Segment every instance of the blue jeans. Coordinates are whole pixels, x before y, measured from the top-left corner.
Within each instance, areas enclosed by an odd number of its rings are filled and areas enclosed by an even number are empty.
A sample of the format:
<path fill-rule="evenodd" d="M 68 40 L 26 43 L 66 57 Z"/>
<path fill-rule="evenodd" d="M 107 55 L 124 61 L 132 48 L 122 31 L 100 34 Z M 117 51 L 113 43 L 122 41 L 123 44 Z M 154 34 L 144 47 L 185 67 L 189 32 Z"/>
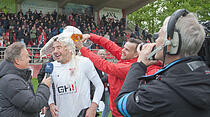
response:
<path fill-rule="evenodd" d="M 110 95 L 108 91 L 109 90 L 105 90 L 105 94 L 103 95 L 105 95 L 105 99 L 104 103 L 105 105 L 104 109 L 102 113 L 102 116 L 100 117 L 108 117 L 110 111 L 109 104 L 109 99 Z"/>

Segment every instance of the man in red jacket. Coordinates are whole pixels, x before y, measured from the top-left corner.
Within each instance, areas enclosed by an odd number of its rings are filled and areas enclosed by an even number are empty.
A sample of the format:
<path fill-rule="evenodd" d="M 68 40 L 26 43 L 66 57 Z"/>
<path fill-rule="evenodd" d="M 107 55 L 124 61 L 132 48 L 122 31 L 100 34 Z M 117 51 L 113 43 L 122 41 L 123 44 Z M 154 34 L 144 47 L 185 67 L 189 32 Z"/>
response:
<path fill-rule="evenodd" d="M 87 48 L 83 46 L 81 41 L 79 41 L 75 42 L 75 46 L 80 50 L 82 56 L 88 57 L 98 69 L 108 74 L 108 80 L 110 88 L 110 109 L 114 117 L 122 117 L 122 115 L 116 109 L 114 101 L 120 90 L 122 86 L 126 76 L 132 64 L 137 61 L 138 54 L 136 49 L 138 45 L 138 44 L 142 43 L 141 41 L 136 39 L 132 38 L 129 39 L 124 46 L 124 48 L 119 47 L 118 45 L 111 41 L 101 36 L 100 36 L 93 34 L 84 34 L 83 37 L 83 41 L 89 38 L 92 42 L 101 46 L 108 51 L 114 56 L 115 56 L 118 61 L 116 64 L 108 61 L 104 59 L 95 54 Z M 149 69 L 153 69 L 151 70 L 152 73 L 148 71 L 147 75 L 152 74 L 159 70 L 161 66 L 154 65 L 147 68 Z"/>

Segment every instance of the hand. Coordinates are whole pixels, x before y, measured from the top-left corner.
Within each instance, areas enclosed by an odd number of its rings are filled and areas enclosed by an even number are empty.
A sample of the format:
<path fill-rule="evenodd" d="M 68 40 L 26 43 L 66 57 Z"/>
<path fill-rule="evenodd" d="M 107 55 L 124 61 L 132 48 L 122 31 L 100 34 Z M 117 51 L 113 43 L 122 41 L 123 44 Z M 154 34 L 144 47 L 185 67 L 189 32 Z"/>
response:
<path fill-rule="evenodd" d="M 41 115 L 45 114 L 46 112 L 49 108 L 47 107 L 45 107 L 41 109 Z"/>
<path fill-rule="evenodd" d="M 83 47 L 84 47 L 82 43 L 82 39 L 81 41 L 80 37 L 77 38 L 79 38 L 78 41 L 74 41 L 74 43 L 77 49 L 79 49 L 79 50 Z"/>
<path fill-rule="evenodd" d="M 49 88 L 51 84 L 51 78 L 49 76 L 48 78 L 44 77 L 44 80 L 43 78 L 42 83 L 46 84 Z"/>
<path fill-rule="evenodd" d="M 97 104 L 94 102 L 92 102 L 91 105 L 86 112 L 85 117 L 95 117 L 96 115 Z"/>
<path fill-rule="evenodd" d="M 57 106 L 53 103 L 51 104 L 50 105 L 50 110 L 52 117 L 57 117 L 58 115 L 58 110 Z"/>
<path fill-rule="evenodd" d="M 90 38 L 90 35 L 88 34 L 83 34 L 83 37 L 82 42 L 83 42 Z"/>
<path fill-rule="evenodd" d="M 138 62 L 143 62 L 146 66 L 150 66 L 150 65 L 158 63 L 157 62 L 157 60 L 148 60 L 147 57 L 151 52 L 153 48 L 156 44 L 155 43 L 151 43 L 149 44 L 145 44 L 143 45 L 139 44 L 137 48 L 137 51 L 139 55 L 137 61 Z M 141 48 L 142 48 L 140 51 L 140 47 L 140 46 L 144 46 L 142 47 Z"/>

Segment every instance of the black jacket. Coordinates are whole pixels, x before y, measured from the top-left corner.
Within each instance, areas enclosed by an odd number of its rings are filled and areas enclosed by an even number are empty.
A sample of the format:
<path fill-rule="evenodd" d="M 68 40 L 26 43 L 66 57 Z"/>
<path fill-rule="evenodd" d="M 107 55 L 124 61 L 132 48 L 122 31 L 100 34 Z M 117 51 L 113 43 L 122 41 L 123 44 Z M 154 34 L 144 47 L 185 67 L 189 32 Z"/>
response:
<path fill-rule="evenodd" d="M 135 63 L 131 66 L 130 70 L 127 75 L 126 79 L 121 90 L 119 94 L 115 100 L 116 106 L 119 112 L 125 116 L 138 117 L 210 117 L 210 69 L 206 66 L 204 62 L 200 61 L 199 57 L 189 57 L 187 58 L 181 59 L 173 62 L 157 72 L 157 74 L 149 77 L 144 77 L 146 78 L 141 77 L 141 79 L 147 79 L 147 84 L 145 81 L 139 81 L 140 76 L 143 76 L 146 72 L 146 66 L 142 63 Z M 149 81 L 148 79 L 153 79 Z"/>
<path fill-rule="evenodd" d="M 42 108 L 47 105 L 48 100 L 50 93 L 48 86 L 44 84 L 40 84 L 37 90 L 36 94 L 34 93 L 31 83 L 30 84 L 31 78 L 31 71 L 27 69 L 19 69 L 15 67 L 12 63 L 6 61 L 2 61 L 0 65 L 0 117 L 39 117 L 39 113 Z"/>

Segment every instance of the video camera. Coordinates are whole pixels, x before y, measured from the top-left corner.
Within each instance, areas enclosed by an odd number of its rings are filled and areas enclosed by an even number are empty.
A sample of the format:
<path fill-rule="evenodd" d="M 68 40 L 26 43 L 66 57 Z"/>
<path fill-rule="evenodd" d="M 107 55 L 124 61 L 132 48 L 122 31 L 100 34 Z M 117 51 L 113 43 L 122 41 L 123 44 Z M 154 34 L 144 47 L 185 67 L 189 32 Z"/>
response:
<path fill-rule="evenodd" d="M 199 22 L 204 28 L 206 35 L 204 42 L 198 54 L 200 56 L 201 56 L 208 66 L 210 67 L 210 21 L 205 21 L 207 22 Z"/>
<path fill-rule="evenodd" d="M 148 42 L 155 43 L 155 41 L 158 37 L 158 34 L 157 33 L 151 34 L 149 33 L 145 30 L 142 31 L 142 37 L 143 35 L 142 40 L 145 42 L 143 43 L 147 43 L 147 39 L 148 40 L 150 41 Z"/>

